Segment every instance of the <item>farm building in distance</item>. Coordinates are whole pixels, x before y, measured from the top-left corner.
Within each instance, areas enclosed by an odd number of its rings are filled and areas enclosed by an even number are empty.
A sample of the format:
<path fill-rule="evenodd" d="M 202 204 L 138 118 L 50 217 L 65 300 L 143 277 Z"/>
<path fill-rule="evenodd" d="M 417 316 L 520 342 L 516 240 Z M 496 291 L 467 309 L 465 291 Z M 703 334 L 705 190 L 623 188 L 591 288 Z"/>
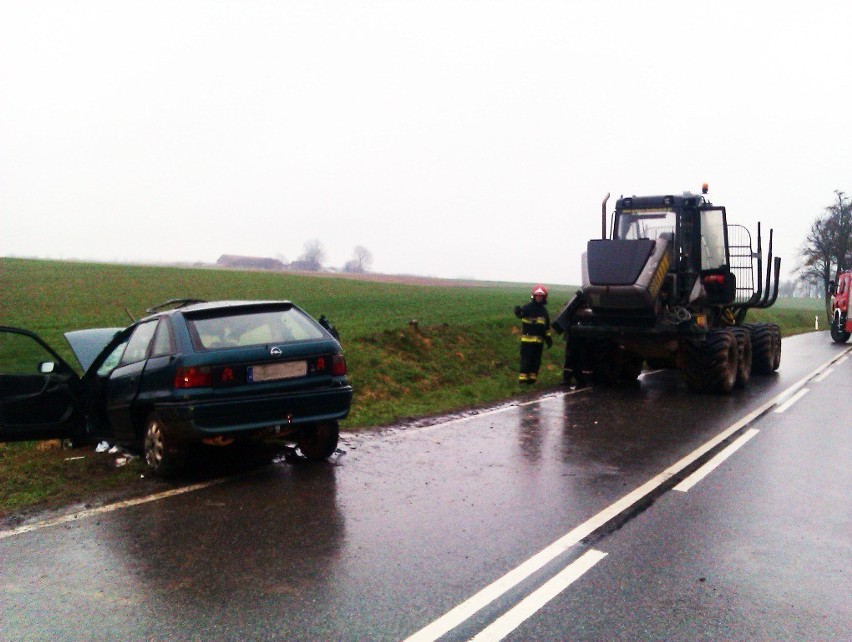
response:
<path fill-rule="evenodd" d="M 284 270 L 288 267 L 279 260 L 273 258 L 253 257 L 234 255 L 221 255 L 215 264 L 221 267 L 257 269 L 266 270 Z"/>

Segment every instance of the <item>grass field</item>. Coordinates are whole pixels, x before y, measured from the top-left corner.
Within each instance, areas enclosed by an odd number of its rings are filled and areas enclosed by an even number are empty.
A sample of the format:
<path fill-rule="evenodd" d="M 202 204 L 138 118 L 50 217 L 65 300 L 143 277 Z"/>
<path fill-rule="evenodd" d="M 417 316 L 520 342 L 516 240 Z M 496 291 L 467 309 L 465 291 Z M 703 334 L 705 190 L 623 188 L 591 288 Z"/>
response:
<path fill-rule="evenodd" d="M 342 428 L 347 429 L 390 424 L 404 420 L 503 400 L 521 394 L 517 381 L 519 323 L 512 313 L 513 306 L 527 302 L 530 284 L 434 281 L 427 285 L 408 282 L 387 282 L 284 273 L 214 269 L 116 265 L 0 258 L 0 324 L 27 328 L 37 333 L 72 363 L 76 363 L 61 334 L 72 329 L 129 325 L 129 315 L 139 319 L 147 308 L 171 298 L 232 299 L 289 299 L 316 317 L 325 313 L 339 329 L 355 394 L 352 411 Z M 63 456 L 31 445 L 0 445 L 0 513 L 31 504 L 48 505 L 70 492 L 74 484 L 51 485 L 52 490 L 33 490 L 27 480 L 40 477 L 62 478 L 67 465 Z M 813 330 L 815 317 L 822 309 L 821 301 L 786 300 L 768 310 L 750 312 L 749 321 L 777 321 L 786 335 Z M 561 378 L 563 344 L 557 336 L 553 349 L 545 352 L 538 388 L 556 386 Z M 549 284 L 551 316 L 556 314 L 578 288 Z M 47 460 L 54 463 L 34 474 Z M 119 475 L 139 473 L 131 467 Z"/>

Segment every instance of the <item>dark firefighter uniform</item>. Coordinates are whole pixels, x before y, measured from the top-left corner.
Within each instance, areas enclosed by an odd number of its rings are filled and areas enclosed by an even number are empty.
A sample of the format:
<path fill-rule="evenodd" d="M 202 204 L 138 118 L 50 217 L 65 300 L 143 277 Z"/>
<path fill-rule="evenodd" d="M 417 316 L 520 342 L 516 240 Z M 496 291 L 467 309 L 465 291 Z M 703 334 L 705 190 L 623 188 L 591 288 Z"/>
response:
<path fill-rule="evenodd" d="M 522 307 L 517 305 L 514 311 L 516 316 L 522 319 L 522 328 L 520 354 L 519 383 L 531 384 L 536 381 L 541 362 L 543 347 L 546 343 L 548 349 L 552 344 L 549 315 L 546 308 L 547 298 L 547 290 L 542 286 L 536 286 L 533 290 L 531 301 Z"/>

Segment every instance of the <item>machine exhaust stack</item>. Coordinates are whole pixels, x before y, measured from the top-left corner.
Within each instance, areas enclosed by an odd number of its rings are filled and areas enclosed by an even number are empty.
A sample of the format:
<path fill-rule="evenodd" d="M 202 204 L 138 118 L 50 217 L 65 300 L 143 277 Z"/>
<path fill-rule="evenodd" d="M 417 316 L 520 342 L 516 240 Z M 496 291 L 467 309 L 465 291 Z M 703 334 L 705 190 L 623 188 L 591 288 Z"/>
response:
<path fill-rule="evenodd" d="M 781 257 L 777 257 L 774 259 L 775 277 L 775 283 L 772 296 L 767 303 L 766 307 L 771 307 L 776 301 L 778 296 L 779 290 L 780 267 L 781 261 Z"/>
<path fill-rule="evenodd" d="M 761 222 L 757 222 L 757 249 L 753 256 L 756 256 L 757 262 L 757 277 L 754 283 L 756 283 L 757 289 L 747 302 L 751 306 L 756 306 L 762 298 L 763 290 L 763 275 L 762 268 L 763 264 L 762 247 Z"/>
<path fill-rule="evenodd" d="M 767 259 L 767 270 L 765 287 L 762 298 L 755 307 L 760 308 L 765 308 L 769 307 L 767 303 L 771 294 L 772 287 L 773 257 L 773 231 L 775 230 L 770 229 Z"/>

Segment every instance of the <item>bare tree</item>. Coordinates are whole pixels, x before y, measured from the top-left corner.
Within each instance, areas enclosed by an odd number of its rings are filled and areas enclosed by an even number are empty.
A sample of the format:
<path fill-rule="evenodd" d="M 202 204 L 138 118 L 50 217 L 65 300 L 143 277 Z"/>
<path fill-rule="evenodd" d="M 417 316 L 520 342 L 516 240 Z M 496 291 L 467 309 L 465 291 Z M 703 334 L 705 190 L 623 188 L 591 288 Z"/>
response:
<path fill-rule="evenodd" d="M 363 273 L 368 271 L 372 263 L 372 256 L 369 250 L 362 246 L 356 246 L 354 249 L 354 256 L 352 260 L 347 261 L 343 268 L 343 272 L 354 273 Z"/>
<path fill-rule="evenodd" d="M 835 275 L 852 265 L 852 204 L 842 191 L 836 191 L 837 202 L 826 208 L 825 213 L 814 222 L 801 251 L 802 263 L 802 273 L 800 278 L 804 281 L 818 284 L 822 292 L 826 308 L 826 318 L 830 318 L 830 298 L 829 285 Z"/>
<path fill-rule="evenodd" d="M 325 259 L 325 251 L 320 241 L 316 239 L 305 242 L 303 254 L 299 258 L 299 262 L 302 269 L 313 271 L 318 271 L 322 268 L 322 264 Z"/>
<path fill-rule="evenodd" d="M 797 288 L 797 281 L 781 281 L 779 287 L 779 296 L 787 298 L 791 298 L 796 296 Z"/>

